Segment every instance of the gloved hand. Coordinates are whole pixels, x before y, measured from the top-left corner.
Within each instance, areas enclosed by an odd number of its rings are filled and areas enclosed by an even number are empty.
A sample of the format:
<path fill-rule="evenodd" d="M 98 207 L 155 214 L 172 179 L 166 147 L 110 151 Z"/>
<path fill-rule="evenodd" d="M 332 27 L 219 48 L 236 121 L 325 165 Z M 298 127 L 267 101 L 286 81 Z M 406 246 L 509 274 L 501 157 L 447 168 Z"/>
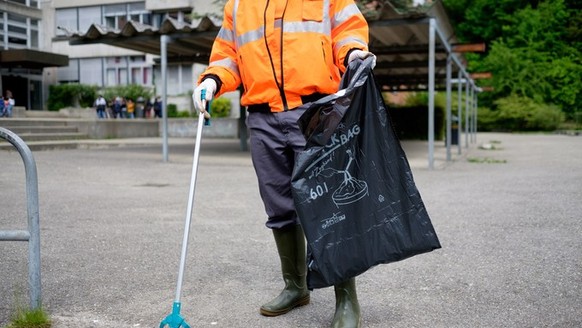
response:
<path fill-rule="evenodd" d="M 375 67 L 376 63 L 376 56 L 372 53 L 370 52 L 357 49 L 350 52 L 350 54 L 348 58 L 348 64 L 357 58 L 363 60 L 371 56 L 373 57 L 373 59 L 371 67 L 372 69 Z"/>
<path fill-rule="evenodd" d="M 206 113 L 206 103 L 212 100 L 216 91 L 217 87 L 216 81 L 211 78 L 207 78 L 202 81 L 198 87 L 196 87 L 192 96 L 193 101 L 195 109 L 202 113 Z M 204 99 L 201 98 L 202 90 L 206 90 Z"/>

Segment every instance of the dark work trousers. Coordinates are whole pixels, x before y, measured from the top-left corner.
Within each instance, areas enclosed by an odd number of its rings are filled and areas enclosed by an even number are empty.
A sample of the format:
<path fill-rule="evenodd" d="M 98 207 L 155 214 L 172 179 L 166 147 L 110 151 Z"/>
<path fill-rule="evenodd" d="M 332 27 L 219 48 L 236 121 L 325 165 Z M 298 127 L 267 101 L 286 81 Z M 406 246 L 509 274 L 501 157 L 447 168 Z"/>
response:
<path fill-rule="evenodd" d="M 295 209 L 291 189 L 291 178 L 294 166 L 295 154 L 303 150 L 305 145 L 305 139 L 298 126 L 297 121 L 305 110 L 299 109 L 276 113 L 248 112 L 247 125 L 250 131 L 250 147 L 252 160 L 258 180 L 260 195 L 263 201 L 268 219 L 265 226 L 272 229 L 280 229 L 290 227 L 299 223 Z"/>

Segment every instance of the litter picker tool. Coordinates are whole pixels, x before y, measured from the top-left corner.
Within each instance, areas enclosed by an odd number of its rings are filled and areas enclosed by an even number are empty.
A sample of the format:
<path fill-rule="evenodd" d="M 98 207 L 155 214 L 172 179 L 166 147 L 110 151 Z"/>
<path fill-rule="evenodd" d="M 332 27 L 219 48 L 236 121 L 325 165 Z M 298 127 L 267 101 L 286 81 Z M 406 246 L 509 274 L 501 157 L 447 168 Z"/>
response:
<path fill-rule="evenodd" d="M 201 143 L 202 129 L 204 125 L 209 125 L 210 120 L 209 109 L 210 105 L 206 103 L 205 96 L 206 90 L 202 90 L 201 97 L 206 111 L 199 114 L 194 154 L 189 193 L 188 204 L 184 229 L 184 234 L 182 243 L 182 247 L 175 298 L 172 309 L 172 313 L 162 320 L 159 327 L 163 328 L 167 326 L 170 328 L 191 328 L 185 320 L 180 314 L 181 304 L 181 291 L 186 260 L 189 236 L 190 226 L 192 215 L 194 200 L 196 181 Z"/>

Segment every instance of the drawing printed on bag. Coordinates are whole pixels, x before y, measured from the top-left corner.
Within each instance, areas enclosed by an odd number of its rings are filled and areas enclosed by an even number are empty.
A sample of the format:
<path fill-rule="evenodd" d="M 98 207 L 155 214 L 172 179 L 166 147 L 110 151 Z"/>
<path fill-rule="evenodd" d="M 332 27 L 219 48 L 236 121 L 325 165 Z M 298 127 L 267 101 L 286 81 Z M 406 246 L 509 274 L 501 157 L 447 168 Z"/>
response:
<path fill-rule="evenodd" d="M 353 152 L 350 150 L 346 150 L 346 152 L 349 156 L 348 162 L 343 172 L 344 176 L 344 181 L 340 185 L 334 192 L 332 196 L 332 199 L 337 206 L 341 205 L 345 205 L 353 203 L 359 200 L 368 195 L 368 186 L 366 182 L 362 180 L 358 180 L 351 175 L 349 171 L 349 167 L 354 160 Z"/>
<path fill-rule="evenodd" d="M 310 202 L 326 196 L 331 192 L 331 199 L 336 206 L 352 204 L 368 195 L 368 185 L 365 181 L 354 178 L 350 172 L 351 165 L 356 161 L 353 149 L 346 149 L 345 152 L 348 156 L 348 162 L 342 170 L 327 166 L 333 165 L 334 156 L 338 156 L 336 150 L 340 147 L 345 145 L 359 134 L 361 130 L 359 125 L 355 124 L 348 128 L 341 124 L 338 128 L 338 132 L 331 137 L 330 141 L 325 147 L 326 151 L 310 164 L 305 170 L 306 172 L 311 170 L 308 179 L 317 183 L 309 188 L 307 201 Z M 336 174 L 342 175 L 344 179 L 330 179 Z"/>
<path fill-rule="evenodd" d="M 329 218 L 327 218 L 321 221 L 322 223 L 321 227 L 324 229 L 326 229 L 346 219 L 346 218 L 345 214 L 337 213 L 333 213 L 333 216 Z"/>

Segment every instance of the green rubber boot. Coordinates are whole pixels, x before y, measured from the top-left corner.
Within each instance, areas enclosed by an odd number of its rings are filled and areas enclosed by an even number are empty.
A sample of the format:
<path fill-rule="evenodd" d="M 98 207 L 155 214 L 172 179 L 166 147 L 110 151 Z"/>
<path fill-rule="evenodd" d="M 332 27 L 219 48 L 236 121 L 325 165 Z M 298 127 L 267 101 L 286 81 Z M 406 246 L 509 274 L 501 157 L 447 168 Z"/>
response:
<path fill-rule="evenodd" d="M 361 328 L 361 323 L 360 308 L 357 297 L 355 278 L 352 278 L 342 283 L 335 285 L 334 288 L 336 299 L 336 310 L 331 328 Z"/>
<path fill-rule="evenodd" d="M 265 316 L 276 316 L 284 314 L 290 311 L 294 308 L 308 304 L 310 301 L 310 294 L 306 282 L 306 249 L 304 235 L 300 224 L 290 229 L 273 229 L 274 236 L 281 263 L 283 279 L 285 283 L 285 287 L 281 293 L 273 300 L 261 306 L 260 313 Z"/>

